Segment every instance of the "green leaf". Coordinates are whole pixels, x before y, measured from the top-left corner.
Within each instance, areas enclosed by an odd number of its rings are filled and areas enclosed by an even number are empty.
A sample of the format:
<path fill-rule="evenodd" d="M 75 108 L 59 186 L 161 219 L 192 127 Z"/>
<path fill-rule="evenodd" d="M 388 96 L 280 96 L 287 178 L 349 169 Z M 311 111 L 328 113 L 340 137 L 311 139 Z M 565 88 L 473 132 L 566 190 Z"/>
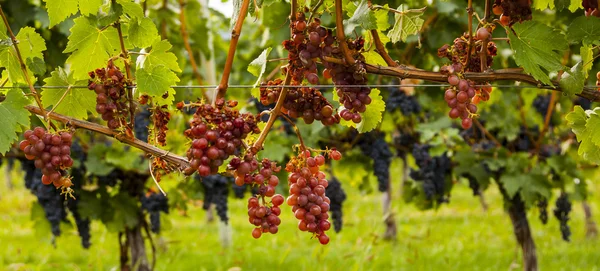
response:
<path fill-rule="evenodd" d="M 568 41 L 574 43 L 579 43 L 581 42 L 585 45 L 600 44 L 600 18 L 593 16 L 580 16 L 574 20 L 569 26 L 566 32 Z"/>
<path fill-rule="evenodd" d="M 513 31 L 507 30 L 511 47 L 514 52 L 514 58 L 517 65 L 523 67 L 524 71 L 543 83 L 548 85 L 552 85 L 548 73 L 553 72 L 557 72 L 563 68 L 561 61 L 563 51 L 568 49 L 568 45 L 563 35 L 550 27 L 541 23 L 534 21 L 529 21 L 513 25 Z"/>
<path fill-rule="evenodd" d="M 371 90 L 370 96 L 372 100 L 371 104 L 368 105 L 365 112 L 361 113 L 362 121 L 357 124 L 356 128 L 360 133 L 364 133 L 372 130 L 378 126 L 382 119 L 382 115 L 385 110 L 385 104 L 379 90 L 375 88 Z"/>
<path fill-rule="evenodd" d="M 78 12 L 78 0 L 44 0 L 46 3 L 46 9 L 48 10 L 48 14 L 50 22 L 49 27 L 52 27 L 63 21 L 70 16 Z"/>
<path fill-rule="evenodd" d="M 88 116 L 88 111 L 95 115 L 96 99 L 96 95 L 94 91 L 89 90 L 86 88 L 43 88 L 41 100 L 44 107 L 54 106 L 62 99 L 62 100 L 54 110 L 54 112 L 81 119 L 86 119 Z M 44 79 L 44 87 L 51 86 L 86 86 L 88 82 L 84 80 L 76 81 L 73 77 L 72 73 L 68 74 L 60 67 L 51 73 L 51 77 Z M 61 97 L 65 94 L 64 98 Z"/>
<path fill-rule="evenodd" d="M 353 15 L 349 19 L 344 22 L 345 27 L 344 27 L 346 35 L 351 35 L 354 31 L 355 28 L 359 26 L 366 30 L 377 29 L 377 19 L 373 13 L 369 8 L 367 0 L 362 0 L 356 8 Z M 354 5 L 354 2 L 349 2 L 348 5 Z"/>
<path fill-rule="evenodd" d="M 365 58 L 365 62 L 369 64 L 374 65 L 387 66 L 387 64 L 383 58 L 380 54 L 374 51 L 367 51 L 369 52 L 364 52 L 363 55 Z"/>
<path fill-rule="evenodd" d="M 578 62 L 577 64 L 570 69 L 570 71 L 566 71 L 562 76 L 559 82 L 560 87 L 561 87 L 566 95 L 572 95 L 582 93 L 585 82 L 585 78 L 586 76 L 583 71 L 583 66 L 582 62 Z"/>
<path fill-rule="evenodd" d="M 527 175 L 518 173 L 514 174 L 503 174 L 500 178 L 501 183 L 502 181 L 503 186 L 506 190 L 508 196 L 512 198 L 523 186 L 526 182 L 530 181 Z"/>
<path fill-rule="evenodd" d="M 26 61 L 26 64 L 29 69 L 35 74 L 41 75 L 45 74 L 46 70 L 46 64 L 43 59 L 36 57 L 32 58 L 28 58 Z"/>
<path fill-rule="evenodd" d="M 268 47 L 255 59 L 250 63 L 247 69 L 250 73 L 257 77 L 257 81 L 255 83 L 251 92 L 252 96 L 256 98 L 260 98 L 260 94 L 258 86 L 266 69 L 267 63 L 267 58 L 273 48 Z"/>
<path fill-rule="evenodd" d="M 98 12 L 103 3 L 103 0 L 79 0 L 79 9 L 82 15 L 86 16 L 91 15 L 96 15 Z"/>
<path fill-rule="evenodd" d="M 139 48 L 143 48 L 148 47 L 158 38 L 158 31 L 155 25 L 150 18 L 140 18 L 142 19 L 132 21 L 129 27 L 128 34 L 128 38 L 131 43 L 135 46 Z"/>
<path fill-rule="evenodd" d="M 7 74 L 10 82 L 14 84 L 21 82 L 22 83 L 26 83 L 25 79 L 24 79 L 23 75 L 18 58 L 14 49 L 15 48 L 7 48 L 4 50 L 0 51 L 0 66 L 6 68 Z"/>
<path fill-rule="evenodd" d="M 144 18 L 144 15 L 143 10 L 140 4 L 133 2 L 130 0 L 117 0 L 117 3 L 121 5 L 124 13 L 133 18 L 140 18 L 138 19 Z"/>
<path fill-rule="evenodd" d="M 141 69 L 137 70 L 136 75 L 137 86 L 140 92 L 156 97 L 161 96 L 165 93 L 172 88 L 169 86 L 175 85 L 180 79 L 171 71 L 163 65 L 158 65 L 150 69 L 146 68 Z"/>
<path fill-rule="evenodd" d="M 74 20 L 74 26 L 70 29 L 71 33 L 64 53 L 72 53 L 69 57 L 66 62 L 70 64 L 75 79 L 88 79 L 88 72 L 100 67 L 105 66 L 107 61 L 113 56 L 118 54 L 120 44 L 117 31 L 112 27 L 101 29 L 97 28 L 92 20 L 84 17 L 79 17 Z"/>
<path fill-rule="evenodd" d="M 45 40 L 36 32 L 34 28 L 30 27 L 23 27 L 19 32 L 16 37 L 19 42 L 18 46 L 20 52 L 23 59 L 29 59 L 38 58 L 43 59 L 44 57 L 42 53 L 44 51 L 48 48 L 46 48 Z"/>
<path fill-rule="evenodd" d="M 418 34 L 422 27 L 424 20 L 420 18 L 423 14 L 426 8 L 424 7 L 420 9 L 408 9 L 404 5 L 400 5 L 397 10 L 403 13 L 395 13 L 395 22 L 393 28 L 389 31 L 387 35 L 390 39 L 392 43 L 396 43 L 400 41 L 406 42 L 408 36 Z"/>
<path fill-rule="evenodd" d="M 379 31 L 385 31 L 390 28 L 388 12 L 389 6 L 388 4 L 384 4 L 382 9 L 375 10 L 374 13 L 377 23 L 377 27 L 375 28 Z M 379 35 L 382 36 L 384 35 Z"/>
<path fill-rule="evenodd" d="M 554 9 L 555 5 L 554 4 L 554 0 L 536 0 L 531 4 L 532 8 L 534 8 L 540 10 L 544 10 L 547 8 L 552 9 L 550 10 Z"/>
<path fill-rule="evenodd" d="M 89 174 L 99 176 L 104 176 L 110 173 L 115 167 L 107 163 L 104 158 L 109 149 L 108 145 L 100 144 L 94 144 L 91 149 L 88 150 L 88 157 L 84 164 L 88 173 Z"/>
<path fill-rule="evenodd" d="M 584 111 L 580 106 L 576 106 L 573 111 L 566 116 L 568 124 L 576 135 L 577 139 L 581 144 L 579 145 L 578 154 L 583 158 L 593 163 L 600 164 L 600 116 L 598 115 L 600 112 L 600 108 L 596 108 L 593 110 Z"/>
<path fill-rule="evenodd" d="M 29 118 L 30 114 L 28 110 L 24 109 L 23 107 L 29 104 L 29 100 L 25 98 L 21 90 L 17 89 L 11 89 L 6 94 L 5 100 L 0 103 L 0 127 L 3 127 L 0 130 L 0 154 L 5 154 L 10 148 L 13 142 L 18 139 L 17 133 L 22 131 L 21 125 L 28 127 L 30 123 Z"/>
<path fill-rule="evenodd" d="M 586 80 L 588 78 L 589 72 L 592 68 L 594 59 L 593 50 L 592 46 L 588 45 L 585 45 L 580 48 L 580 54 L 582 59 L 581 61 L 583 64 L 583 72 L 585 76 Z"/>
<path fill-rule="evenodd" d="M 162 65 L 176 72 L 181 72 L 177 61 L 177 57 L 172 53 L 167 51 L 173 46 L 166 40 L 156 40 L 152 45 L 151 50 L 144 55 L 138 57 L 137 62 L 137 68 L 152 68 L 156 66 Z"/>
<path fill-rule="evenodd" d="M 582 1 L 576 0 L 570 0 L 570 4 L 569 9 L 571 12 L 575 12 L 577 10 L 581 8 L 583 8 L 582 5 Z"/>

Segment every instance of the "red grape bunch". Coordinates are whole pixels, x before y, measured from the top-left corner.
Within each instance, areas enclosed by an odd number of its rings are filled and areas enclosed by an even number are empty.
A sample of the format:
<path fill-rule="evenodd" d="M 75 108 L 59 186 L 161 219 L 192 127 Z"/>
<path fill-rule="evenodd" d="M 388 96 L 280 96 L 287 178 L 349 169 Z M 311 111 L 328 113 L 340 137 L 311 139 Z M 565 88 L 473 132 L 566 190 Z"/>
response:
<path fill-rule="evenodd" d="M 289 89 L 282 108 L 282 112 L 292 118 L 303 118 L 305 123 L 310 124 L 316 120 L 327 126 L 339 123 L 340 119 L 339 115 L 336 114 L 333 107 L 329 101 L 324 97 L 320 91 L 314 88 L 306 87 L 294 88 Z M 261 94 L 260 100 L 263 105 L 269 105 L 275 102 L 279 97 L 282 88 L 276 87 L 284 82 L 280 79 L 276 79 L 268 82 L 266 85 L 261 86 L 260 90 Z"/>
<path fill-rule="evenodd" d="M 170 113 L 168 112 L 168 108 L 167 104 L 162 106 L 158 106 L 152 110 L 152 114 L 153 126 L 152 134 L 157 144 L 162 146 L 166 146 L 166 133 L 168 129 L 167 125 L 170 119 Z"/>
<path fill-rule="evenodd" d="M 507 26 L 511 26 L 517 22 L 521 22 L 525 20 L 531 20 L 532 18 L 531 0 L 495 0 L 492 11 L 496 15 L 500 15 L 499 21 L 501 25 Z"/>
<path fill-rule="evenodd" d="M 496 45 L 491 40 L 492 27 L 482 27 L 477 30 L 476 34 L 473 38 L 474 44 L 471 49 L 471 54 L 468 53 L 469 48 L 469 35 L 465 34 L 461 37 L 455 39 L 453 45 L 445 45 L 438 49 L 438 56 L 447 58 L 453 62 L 447 65 L 442 66 L 441 73 L 448 76 L 448 83 L 451 85 L 445 90 L 444 98 L 450 108 L 449 115 L 452 119 L 461 118 L 461 126 L 465 129 L 472 127 L 472 117 L 476 116 L 477 108 L 476 104 L 480 102 L 489 100 L 492 89 L 490 85 L 486 83 L 477 83 L 470 80 L 462 79 L 464 72 L 481 72 L 490 68 L 492 64 L 493 58 L 497 53 Z M 485 67 L 482 71 L 481 50 L 485 46 L 487 46 Z"/>
<path fill-rule="evenodd" d="M 600 17 L 600 10 L 598 10 L 598 6 L 599 4 L 597 0 L 582 0 L 582 5 L 585 11 L 584 14 L 589 17 L 590 16 Z"/>
<path fill-rule="evenodd" d="M 331 225 L 328 219 L 329 217 L 328 213 L 330 206 L 330 199 L 325 195 L 325 191 L 328 185 L 325 174 L 318 169 L 325 164 L 325 157 L 322 155 L 311 157 L 310 151 L 306 150 L 296 157 L 292 157 L 286 166 L 286 170 L 290 173 L 288 178 L 290 195 L 287 199 L 287 204 L 291 206 L 295 216 L 299 221 L 298 228 L 302 231 L 308 231 L 318 238 L 319 242 L 324 245 L 329 243 L 329 238 L 325 232 L 330 229 Z M 341 158 L 341 154 L 336 150 L 332 150 L 329 155 L 332 159 L 337 160 Z"/>
<path fill-rule="evenodd" d="M 128 115 L 129 105 L 126 96 L 126 81 L 121 71 L 114 65 L 112 61 L 109 61 L 107 68 L 96 69 L 95 71 L 89 73 L 90 79 L 88 82 L 88 88 L 95 91 L 97 95 L 96 100 L 96 111 L 101 115 L 103 120 L 107 121 L 108 128 L 116 129 L 122 126 L 126 126 L 126 116 Z"/>
<path fill-rule="evenodd" d="M 263 159 L 260 166 L 252 154 L 246 154 L 243 162 L 238 157 L 234 157 L 229 164 L 229 168 L 235 170 L 235 184 L 241 186 L 245 184 L 252 185 L 257 187 L 258 194 L 252 197 L 248 201 L 248 208 L 249 222 L 257 227 L 252 230 L 253 238 L 259 238 L 264 233 L 276 234 L 281 221 L 279 217 L 281 210 L 279 206 L 283 204 L 284 200 L 283 196 L 279 194 L 275 194 L 275 188 L 279 183 L 279 178 L 275 174 L 280 171 L 281 167 L 278 167 L 275 162 L 272 162 L 268 159 Z M 271 198 L 270 203 L 265 200 L 268 196 Z"/>
<path fill-rule="evenodd" d="M 43 127 L 36 127 L 32 130 L 27 130 L 24 134 L 24 140 L 19 143 L 19 148 L 25 153 L 25 157 L 29 160 L 35 160 L 34 164 L 37 169 L 41 169 L 43 175 L 41 180 L 43 184 L 48 185 L 52 183 L 56 187 L 69 188 L 72 184 L 71 179 L 63 175 L 65 169 L 69 168 L 73 165 L 73 161 L 70 155 L 71 154 L 72 134 L 69 132 L 60 132 L 57 134 L 48 133 Z"/>
<path fill-rule="evenodd" d="M 230 155 L 236 154 L 243 143 L 242 141 L 251 133 L 260 133 L 255 116 L 249 113 L 242 113 L 232 108 L 237 105 L 237 101 L 230 101 L 226 103 L 224 99 L 220 99 L 215 102 L 215 108 L 209 104 L 200 104 L 191 122 L 191 128 L 185 131 L 185 136 L 192 140 L 191 145 L 187 152 L 187 157 L 190 162 L 190 166 L 184 170 L 185 175 L 190 175 L 197 171 L 199 175 L 205 177 L 212 174 L 216 174 L 219 168 Z"/>

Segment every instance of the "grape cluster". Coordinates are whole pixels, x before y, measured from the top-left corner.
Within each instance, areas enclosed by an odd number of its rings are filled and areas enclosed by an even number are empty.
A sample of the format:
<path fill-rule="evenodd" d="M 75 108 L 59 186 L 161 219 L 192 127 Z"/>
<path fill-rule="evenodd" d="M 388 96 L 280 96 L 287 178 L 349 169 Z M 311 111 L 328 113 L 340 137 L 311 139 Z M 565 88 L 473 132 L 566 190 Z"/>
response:
<path fill-rule="evenodd" d="M 545 198 L 538 200 L 537 206 L 539 210 L 539 217 L 540 221 L 544 224 L 546 224 L 548 220 L 548 211 L 547 213 L 548 202 Z"/>
<path fill-rule="evenodd" d="M 153 191 L 149 191 L 144 195 L 142 195 L 140 200 L 142 209 L 147 211 L 150 215 L 150 220 L 151 228 L 152 232 L 156 233 L 160 233 L 160 212 L 169 213 L 168 198 L 161 193 L 157 193 Z"/>
<path fill-rule="evenodd" d="M 340 232 L 342 228 L 343 222 L 343 213 L 342 209 L 343 203 L 346 199 L 346 194 L 343 189 L 338 179 L 332 176 L 331 180 L 330 180 L 326 189 L 326 194 L 330 199 L 330 210 L 332 217 L 335 232 Z"/>
<path fill-rule="evenodd" d="M 597 0 L 582 0 L 582 5 L 584 9 L 585 13 L 585 16 L 591 16 L 600 17 L 600 12 L 598 9 L 598 4 Z"/>
<path fill-rule="evenodd" d="M 562 236 L 563 240 L 569 241 L 571 233 L 570 228 L 568 224 L 569 216 L 570 211 L 571 213 L 572 206 L 570 202 L 566 193 L 561 193 L 560 197 L 556 201 L 556 206 L 554 210 L 554 214 L 556 218 L 560 221 L 560 229 Z"/>
<path fill-rule="evenodd" d="M 218 173 L 218 169 L 229 156 L 235 154 L 243 144 L 242 140 L 246 138 L 249 133 L 260 133 L 254 114 L 246 113 L 242 114 L 232 108 L 237 105 L 237 102 L 231 101 L 226 104 L 223 99 L 219 99 L 214 107 L 209 104 L 203 104 L 199 106 L 191 122 L 191 127 L 185 131 L 185 135 L 193 141 L 187 152 L 187 157 L 190 162 L 190 166 L 184 170 L 185 175 L 190 175 L 197 171 L 199 175 L 205 177 L 209 175 Z"/>
<path fill-rule="evenodd" d="M 162 106 L 158 106 L 152 110 L 152 118 L 154 129 L 153 135 L 155 139 L 156 143 L 162 146 L 166 146 L 166 133 L 168 129 L 167 125 L 170 119 L 170 113 L 168 112 L 168 108 L 167 104 Z"/>
<path fill-rule="evenodd" d="M 406 154 L 412 152 L 412 148 L 414 144 L 418 143 L 419 138 L 419 134 L 412 131 L 406 130 L 402 130 L 398 132 L 400 133 L 393 134 L 393 145 L 397 152 L 397 156 L 402 158 L 406 157 Z"/>
<path fill-rule="evenodd" d="M 227 213 L 228 209 L 228 200 L 229 186 L 230 178 L 218 174 L 214 174 L 203 178 L 201 183 L 204 189 L 203 193 L 204 195 L 203 209 L 208 210 L 211 204 L 214 204 L 216 207 L 217 214 L 222 222 L 226 224 L 228 223 L 228 217 Z"/>
<path fill-rule="evenodd" d="M 310 151 L 306 150 L 299 155 L 291 158 L 286 167 L 286 171 L 290 173 L 288 179 L 290 196 L 286 200 L 287 204 L 292 207 L 295 217 L 300 220 L 298 226 L 301 231 L 307 231 L 312 233 L 318 237 L 320 243 L 324 245 L 329 243 L 329 237 L 324 233 L 332 227 L 328 220 L 329 216 L 328 212 L 330 208 L 331 201 L 326 195 L 326 189 L 328 185 L 325 174 L 319 170 L 319 166 L 325 165 L 325 157 L 322 155 L 311 157 Z M 332 159 L 339 158 L 338 151 L 336 154 L 330 153 Z"/>
<path fill-rule="evenodd" d="M 422 186 L 426 197 L 429 200 L 434 200 L 438 203 L 448 202 L 449 200 L 445 192 L 446 190 L 446 177 L 450 176 L 452 167 L 450 159 L 445 154 L 435 157 L 431 157 L 429 153 L 430 145 L 420 145 L 416 144 L 413 149 L 413 156 L 419 168 L 418 170 L 411 170 L 410 175 L 415 181 L 422 182 Z"/>
<path fill-rule="evenodd" d="M 291 40 L 287 40 L 283 42 L 283 46 L 288 52 L 288 57 L 289 65 L 282 70 L 285 74 L 289 70 L 291 71 L 292 83 L 297 84 L 302 82 L 305 77 L 310 84 L 318 84 L 319 80 L 317 67 L 315 59 L 325 56 L 331 56 L 335 40 L 332 31 L 320 26 L 320 19 L 314 19 L 311 23 L 307 22 L 304 13 L 301 12 L 297 13 L 297 20 L 290 25 L 293 33 Z M 327 73 L 323 75 L 327 78 Z"/>
<path fill-rule="evenodd" d="M 289 89 L 282 107 L 282 112 L 292 118 L 303 118 L 305 123 L 310 124 L 316 120 L 327 126 L 340 123 L 340 116 L 335 112 L 333 107 L 329 101 L 324 97 L 320 91 L 314 88 L 306 87 Z M 281 79 L 277 79 L 268 82 L 266 85 L 261 86 L 260 91 L 261 95 L 260 100 L 261 104 L 266 106 L 275 103 L 279 97 L 282 88 L 276 87 L 284 83 Z"/>
<path fill-rule="evenodd" d="M 44 210 L 45 216 L 50 224 L 52 233 L 55 236 L 60 236 L 61 232 L 60 227 L 60 222 L 65 219 L 67 215 L 64 203 L 64 197 L 60 196 L 60 191 L 50 186 L 41 184 L 42 174 L 41 170 L 37 168 L 31 160 L 21 160 L 22 169 L 26 172 L 25 177 L 25 183 L 30 190 L 37 198 L 39 203 Z"/>
<path fill-rule="evenodd" d="M 274 234 L 278 232 L 278 227 L 281 222 L 279 216 L 281 213 L 280 205 L 284 203 L 284 198 L 279 194 L 275 194 L 276 187 L 279 183 L 279 179 L 276 174 L 281 168 L 273 162 L 266 158 L 259 164 L 253 155 L 249 153 L 245 155 L 243 162 L 239 157 L 234 157 L 229 164 L 229 169 L 235 170 L 235 184 L 239 186 L 247 185 L 251 185 L 257 188 L 256 196 L 250 198 L 248 202 L 248 208 L 249 222 L 258 227 L 252 230 L 253 238 L 259 238 L 264 233 L 269 233 Z M 266 203 L 265 197 L 271 197 L 270 205 Z"/>
<path fill-rule="evenodd" d="M 361 135 L 357 143 L 362 153 L 373 160 L 373 171 L 378 181 L 378 190 L 382 192 L 387 191 L 389 184 L 389 169 L 393 155 L 385 139 L 385 134 L 381 132 L 375 131 Z"/>
<path fill-rule="evenodd" d="M 415 96 L 407 95 L 404 91 L 400 90 L 391 90 L 388 98 L 385 103 L 386 105 L 386 111 L 392 112 L 399 108 L 404 116 L 408 116 L 412 114 L 417 114 L 421 112 L 421 107 L 417 100 Z"/>
<path fill-rule="evenodd" d="M 551 96 L 549 95 L 538 95 L 533 101 L 532 105 L 541 116 L 545 116 L 550 105 Z"/>
<path fill-rule="evenodd" d="M 492 64 L 493 58 L 497 53 L 497 49 L 494 43 L 489 41 L 491 37 L 489 28 L 484 27 L 479 28 L 474 39 L 474 45 L 469 55 L 469 35 L 465 34 L 461 37 L 455 39 L 452 46 L 447 44 L 438 49 L 438 56 L 447 58 L 453 62 L 441 68 L 441 73 L 447 76 L 447 80 L 450 85 L 445 91 L 444 98 L 450 108 L 449 116 L 454 119 L 458 118 L 462 119 L 461 126 L 465 129 L 472 127 L 472 117 L 476 116 L 477 108 L 477 104 L 481 101 L 489 101 L 492 90 L 490 84 L 478 85 L 473 81 L 461 78 L 464 72 L 483 72 L 481 65 L 482 63 L 480 52 L 483 46 L 487 46 L 486 60 L 484 69 L 488 69 Z"/>
<path fill-rule="evenodd" d="M 140 106 L 140 111 L 135 115 L 134 130 L 134 134 L 136 138 L 147 143 L 149 134 L 148 130 L 150 123 L 150 117 L 152 114 L 148 109 L 146 106 L 142 106 L 141 108 Z"/>
<path fill-rule="evenodd" d="M 69 168 L 73 165 L 73 161 L 70 156 L 71 152 L 72 134 L 68 132 L 61 132 L 57 134 L 48 133 L 43 127 L 35 127 L 34 130 L 27 130 L 24 134 L 25 139 L 19 143 L 19 148 L 25 153 L 25 157 L 29 160 L 34 160 L 35 167 L 41 170 L 43 174 L 41 179 L 42 183 L 47 185 L 52 183 L 56 187 L 62 187 L 67 188 L 72 185 L 71 179 L 62 176 L 62 170 Z"/>
<path fill-rule="evenodd" d="M 495 0 L 492 11 L 496 15 L 500 15 L 499 21 L 501 25 L 507 26 L 511 26 L 515 23 L 524 21 L 525 20 L 531 20 L 532 18 L 531 0 Z"/>
<path fill-rule="evenodd" d="M 369 95 L 372 90 L 368 87 L 360 87 L 355 85 L 364 85 L 368 84 L 366 75 L 365 60 L 363 56 L 359 54 L 355 56 L 356 62 L 351 66 L 345 66 L 340 64 L 324 62 L 336 87 L 336 93 L 339 98 L 339 102 L 345 107 L 339 113 L 341 118 L 347 121 L 351 121 L 355 123 L 359 123 L 363 120 L 360 114 L 366 111 L 366 106 L 370 104 L 372 101 Z M 347 44 L 351 50 L 361 51 L 364 41 L 360 38 Z M 339 50 L 334 51 L 336 57 L 342 57 Z"/>
<path fill-rule="evenodd" d="M 119 68 L 114 65 L 112 61 L 109 61 L 107 68 L 96 69 L 95 71 L 89 73 L 88 89 L 93 90 L 97 94 L 96 101 L 96 109 L 97 113 L 101 114 L 103 120 L 107 121 L 108 128 L 115 129 L 126 125 L 126 118 L 129 108 L 126 96 L 126 80 Z"/>
<path fill-rule="evenodd" d="M 466 173 L 461 176 L 468 180 L 469 187 L 472 191 L 473 192 L 473 196 L 476 196 L 481 195 L 480 185 L 476 178 L 472 175 L 468 173 Z"/>

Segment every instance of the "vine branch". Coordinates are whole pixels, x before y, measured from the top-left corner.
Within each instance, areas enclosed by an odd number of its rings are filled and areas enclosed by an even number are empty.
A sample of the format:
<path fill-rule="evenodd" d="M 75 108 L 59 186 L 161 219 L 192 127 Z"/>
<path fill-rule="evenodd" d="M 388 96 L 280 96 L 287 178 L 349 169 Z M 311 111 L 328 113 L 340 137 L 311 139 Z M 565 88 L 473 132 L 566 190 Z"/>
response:
<path fill-rule="evenodd" d="M 186 158 L 176 155 L 134 138 L 130 138 L 112 130 L 107 127 L 94 123 L 77 119 L 53 112 L 53 113 L 48 114 L 48 118 L 70 125 L 74 127 L 92 131 L 98 133 L 114 138 L 126 144 L 158 157 L 160 157 L 170 163 L 176 165 L 179 169 L 183 169 L 189 166 L 189 163 Z M 24 107 L 30 112 L 39 115 L 43 115 L 44 111 L 38 107 L 29 105 Z"/>
<path fill-rule="evenodd" d="M 258 138 L 251 148 L 252 152 L 256 154 L 257 152 L 261 150 L 268 134 L 274 123 L 281 111 L 284 102 L 287 95 L 288 90 L 286 87 L 282 87 L 280 94 L 275 106 L 272 110 L 270 114 L 269 118 L 264 128 L 261 132 Z M 288 69 L 283 85 L 286 86 L 291 82 L 292 75 L 291 77 L 290 72 Z"/>
<path fill-rule="evenodd" d="M 213 104 L 217 99 L 224 97 L 228 87 L 228 82 L 237 46 L 242 29 L 243 23 L 247 14 L 249 5 L 249 0 L 243 0 L 241 8 L 236 22 L 233 30 L 232 31 L 232 37 L 229 45 L 229 49 L 226 61 L 221 80 L 219 86 L 215 90 L 215 96 L 213 100 Z"/>
<path fill-rule="evenodd" d="M 336 27 L 336 34 L 338 42 L 347 65 L 354 65 L 355 61 L 350 51 L 346 42 L 346 39 L 344 31 L 343 20 L 343 11 L 342 0 L 335 0 L 335 5 Z"/>
<path fill-rule="evenodd" d="M 391 58 L 387 52 L 379 36 L 377 29 L 371 29 L 370 32 L 373 39 L 373 43 L 375 44 L 376 51 L 384 60 L 388 66 L 392 66 L 393 67 L 398 66 L 398 63 Z M 371 0 L 368 0 L 368 4 L 371 9 L 373 7 L 372 2 Z"/>

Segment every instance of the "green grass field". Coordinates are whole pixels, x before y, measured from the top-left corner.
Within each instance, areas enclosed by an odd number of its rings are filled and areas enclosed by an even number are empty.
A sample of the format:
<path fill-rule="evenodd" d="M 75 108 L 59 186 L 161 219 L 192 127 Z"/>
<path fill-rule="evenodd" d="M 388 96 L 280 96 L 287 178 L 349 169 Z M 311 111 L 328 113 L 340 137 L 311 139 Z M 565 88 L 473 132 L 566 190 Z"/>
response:
<path fill-rule="evenodd" d="M 157 244 L 157 270 L 244 270 L 517 270 L 521 269 L 521 259 L 508 216 L 503 212 L 501 199 L 495 187 L 490 187 L 485 196 L 491 208 L 486 212 L 482 211 L 478 198 L 474 197 L 466 185 L 457 185 L 450 203 L 437 210 L 422 212 L 398 199 L 394 199 L 393 208 L 398 226 L 398 239 L 394 242 L 382 240 L 383 227 L 379 193 L 363 195 L 357 189 L 344 185 L 349 199 L 344 206 L 344 228 L 340 234 L 330 231 L 331 243 L 326 246 L 319 245 L 317 240 L 311 240 L 309 234 L 297 231 L 296 222 L 287 206 L 283 208 L 281 229 L 277 235 L 265 235 L 256 241 L 250 234 L 252 227 L 248 224 L 244 200 L 230 199 L 232 243 L 231 247 L 222 247 L 220 240 L 222 230 L 217 222 L 207 223 L 204 211 L 198 206 L 192 206 L 186 217 L 174 212 L 167 216 L 171 223 L 170 228 L 154 239 Z M 49 236 L 36 231 L 31 216 L 31 207 L 37 200 L 23 186 L 20 172 L 14 172 L 15 190 L 0 193 L 0 270 L 118 270 L 118 251 L 117 234 L 110 232 L 99 222 L 92 223 L 92 247 L 88 250 L 82 249 L 76 229 L 64 225 L 62 236 L 56 239 L 56 248 L 52 245 Z M 528 214 L 537 248 L 540 270 L 600 270 L 600 242 L 596 239 L 587 240 L 585 236 L 583 211 L 580 203 L 575 203 L 571 224 L 573 235 L 570 244 L 561 240 L 558 223 L 549 209 L 549 223 L 542 226 L 536 210 L 531 210 Z M 590 201 L 596 222 L 600 222 L 600 199 L 592 194 Z M 596 184 L 592 191 L 600 191 L 600 185 Z M 2 190 L 6 189 L 2 180 Z M 396 189 L 400 184 L 394 183 Z"/>

